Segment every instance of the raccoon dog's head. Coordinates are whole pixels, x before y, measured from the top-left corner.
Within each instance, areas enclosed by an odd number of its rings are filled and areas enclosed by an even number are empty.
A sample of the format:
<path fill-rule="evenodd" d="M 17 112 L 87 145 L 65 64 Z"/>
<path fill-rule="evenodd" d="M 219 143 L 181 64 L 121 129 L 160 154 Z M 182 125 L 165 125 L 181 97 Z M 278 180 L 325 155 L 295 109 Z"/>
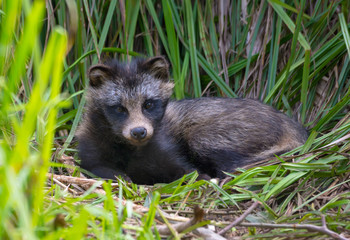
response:
<path fill-rule="evenodd" d="M 101 109 L 112 129 L 119 141 L 124 141 L 136 146 L 140 146 L 144 145 L 152 138 L 155 128 L 162 118 L 164 114 L 167 103 L 172 93 L 173 83 L 169 82 L 168 62 L 162 57 L 155 57 L 147 59 L 135 59 L 129 64 L 123 64 L 116 61 L 105 64 L 100 64 L 93 66 L 89 69 L 90 87 L 88 98 L 88 104 L 92 104 L 96 108 Z"/>

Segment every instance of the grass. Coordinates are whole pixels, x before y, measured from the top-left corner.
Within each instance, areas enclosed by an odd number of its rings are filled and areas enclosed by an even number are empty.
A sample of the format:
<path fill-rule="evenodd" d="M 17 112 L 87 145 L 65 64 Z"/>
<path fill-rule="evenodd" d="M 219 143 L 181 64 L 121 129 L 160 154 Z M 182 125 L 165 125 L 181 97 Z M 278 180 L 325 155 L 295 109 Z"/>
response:
<path fill-rule="evenodd" d="M 350 39 L 349 30 L 350 18 L 348 1 L 293 1 L 289 0 L 247 1 L 169 1 L 134 0 L 130 1 L 98 1 L 92 0 L 56 1 L 2 0 L 0 6 L 0 239 L 80 239 L 85 238 L 160 239 L 164 233 L 162 226 L 169 225 L 171 239 L 179 239 L 185 236 L 195 239 L 201 234 L 193 230 L 206 224 L 215 225 L 217 232 L 246 212 L 247 217 L 224 236 L 261 239 L 278 238 L 318 239 L 332 232 L 339 239 L 350 236 L 350 140 L 350 88 L 349 73 Z M 82 115 L 85 102 L 84 90 L 88 83 L 86 72 L 91 65 L 109 58 L 128 60 L 135 56 L 150 56 L 165 55 L 171 64 L 172 76 L 175 83 L 174 98 L 209 96 L 247 97 L 259 99 L 296 118 L 308 128 L 310 136 L 305 145 L 269 162 L 228 173 L 229 178 L 224 182 L 196 181 L 198 174 L 194 172 L 172 183 L 143 186 L 128 183 L 121 179 L 116 183 L 80 178 L 80 170 L 74 164 L 77 159 L 74 135 Z M 203 222 L 198 209 L 188 230 L 180 231 L 174 223 L 184 221 L 180 216 L 192 217 L 195 205 L 207 212 Z M 248 211 L 255 200 L 260 204 Z M 320 227 L 315 231 L 310 231 L 310 227 Z"/>

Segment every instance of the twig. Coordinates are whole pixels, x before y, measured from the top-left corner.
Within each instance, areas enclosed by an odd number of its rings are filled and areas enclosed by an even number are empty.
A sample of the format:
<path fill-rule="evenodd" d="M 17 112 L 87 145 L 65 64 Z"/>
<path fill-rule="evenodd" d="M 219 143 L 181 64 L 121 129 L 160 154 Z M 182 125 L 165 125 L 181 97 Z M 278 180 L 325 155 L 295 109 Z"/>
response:
<path fill-rule="evenodd" d="M 75 195 L 78 195 L 78 193 L 74 190 L 70 188 L 68 187 L 70 186 L 67 186 L 62 183 L 55 178 L 53 178 L 53 181 L 57 184 L 63 188 L 65 188 L 65 191 L 69 191 Z"/>
<path fill-rule="evenodd" d="M 260 203 L 257 201 L 255 201 L 247 210 L 246 212 L 245 212 L 233 222 L 217 233 L 220 235 L 223 235 L 225 233 L 233 227 L 240 224 Z"/>
<path fill-rule="evenodd" d="M 305 229 L 311 231 L 323 233 L 330 236 L 334 238 L 335 239 L 346 240 L 348 239 L 335 232 L 328 229 L 326 225 L 320 226 L 313 225 L 309 224 L 281 224 L 261 223 L 240 223 L 239 226 L 250 227 L 270 228 L 284 228 L 301 229 Z"/>
<path fill-rule="evenodd" d="M 85 185 L 91 186 L 96 183 L 98 182 L 102 184 L 103 182 L 104 181 L 99 181 L 97 180 L 84 178 L 68 176 L 63 175 L 59 175 L 48 173 L 47 172 L 47 177 L 50 178 L 54 178 L 61 182 L 74 184 L 78 184 L 82 186 Z"/>
<path fill-rule="evenodd" d="M 309 224 L 281 224 L 259 223 L 242 223 L 242 222 L 247 216 L 250 213 L 258 206 L 259 202 L 256 201 L 251 207 L 247 209 L 248 210 L 233 222 L 220 231 L 218 234 L 221 235 L 223 234 L 233 227 L 237 225 L 247 227 L 251 227 L 272 228 L 286 228 L 301 229 L 305 229 L 310 231 L 319 232 L 330 236 L 336 239 L 344 240 L 348 239 L 335 232 L 327 228 L 325 217 L 323 215 L 321 216 L 322 222 L 322 226 L 318 226 Z"/>
<path fill-rule="evenodd" d="M 178 234 L 198 223 L 202 221 L 204 216 L 204 210 L 200 208 L 197 206 L 195 206 L 194 211 L 194 216 L 190 219 L 186 220 L 188 221 L 172 224 L 169 223 L 168 218 L 162 210 L 158 208 L 158 211 L 166 225 L 160 226 L 156 226 L 157 230 L 161 235 L 168 236 L 172 235 L 176 238 L 177 237 L 179 237 Z M 193 229 L 193 233 L 197 235 L 206 240 L 224 240 L 226 239 L 222 237 L 216 233 L 210 230 L 203 227 L 200 227 L 194 230 Z"/>
<path fill-rule="evenodd" d="M 227 239 L 214 232 L 206 228 L 202 227 L 196 229 L 192 232 L 197 235 L 198 235 L 205 240 L 225 240 Z"/>
<path fill-rule="evenodd" d="M 188 198 L 192 192 L 192 191 L 193 190 L 189 191 L 186 197 L 183 202 L 182 202 L 180 206 L 175 214 L 176 215 L 178 215 L 179 212 L 183 207 L 187 201 Z"/>
<path fill-rule="evenodd" d="M 350 134 L 348 134 L 343 137 L 334 141 L 329 144 L 327 144 L 327 145 L 320 148 L 321 149 L 327 148 L 331 146 L 335 145 L 340 142 L 342 142 L 350 138 Z"/>
<path fill-rule="evenodd" d="M 235 210 L 226 210 L 228 211 L 221 210 L 223 211 L 217 210 L 206 210 L 206 214 L 215 215 L 219 215 L 221 216 L 237 214 L 241 213 L 241 211 Z M 187 215 L 189 214 L 193 214 L 193 211 L 189 210 L 182 210 L 171 209 L 167 210 L 164 210 L 162 211 L 170 214 L 174 214 L 178 212 L 179 212 L 179 214 Z"/>
<path fill-rule="evenodd" d="M 194 217 L 189 220 L 185 222 L 178 223 L 168 226 L 166 226 L 170 224 L 167 223 L 166 225 L 162 226 L 157 227 L 158 232 L 163 235 L 171 235 L 174 230 L 180 233 L 186 229 L 194 225 L 203 220 L 204 213 L 203 209 L 202 209 L 197 206 L 195 206 L 194 211 Z M 167 220 L 160 210 L 159 208 L 158 210 L 163 218 L 163 220 Z"/>

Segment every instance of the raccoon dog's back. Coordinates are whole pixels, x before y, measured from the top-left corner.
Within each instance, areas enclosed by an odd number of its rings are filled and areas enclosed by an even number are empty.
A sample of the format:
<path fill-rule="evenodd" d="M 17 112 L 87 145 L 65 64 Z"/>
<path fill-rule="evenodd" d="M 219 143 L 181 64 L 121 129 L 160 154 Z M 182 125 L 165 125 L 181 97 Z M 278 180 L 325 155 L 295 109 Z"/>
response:
<path fill-rule="evenodd" d="M 186 149 L 186 153 L 199 170 L 211 176 L 222 177 L 222 170 L 229 172 L 238 167 L 264 159 L 289 151 L 303 144 L 307 138 L 307 132 L 300 124 L 275 109 L 256 100 L 251 99 L 229 98 L 199 98 L 197 99 L 187 99 L 179 101 L 170 102 L 167 107 L 163 122 L 177 141 L 183 145 L 183 149 Z"/>

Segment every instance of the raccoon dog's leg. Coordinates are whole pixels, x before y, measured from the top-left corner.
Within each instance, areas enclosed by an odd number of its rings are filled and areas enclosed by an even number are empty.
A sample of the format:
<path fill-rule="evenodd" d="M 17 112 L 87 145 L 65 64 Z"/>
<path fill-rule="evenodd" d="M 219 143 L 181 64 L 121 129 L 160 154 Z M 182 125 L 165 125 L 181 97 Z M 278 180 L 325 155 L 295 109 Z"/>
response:
<path fill-rule="evenodd" d="M 104 150 L 106 148 L 108 148 L 108 144 L 101 141 L 100 144 L 93 141 L 87 136 L 81 136 L 79 144 L 79 157 L 85 161 L 82 161 L 80 166 L 84 169 L 99 177 L 107 179 L 116 179 L 116 177 L 121 176 L 126 180 L 130 180 L 130 178 L 126 176 L 125 172 L 120 168 L 122 165 L 121 163 L 117 168 L 112 161 L 113 159 L 112 155 L 113 148 L 108 149 Z"/>

